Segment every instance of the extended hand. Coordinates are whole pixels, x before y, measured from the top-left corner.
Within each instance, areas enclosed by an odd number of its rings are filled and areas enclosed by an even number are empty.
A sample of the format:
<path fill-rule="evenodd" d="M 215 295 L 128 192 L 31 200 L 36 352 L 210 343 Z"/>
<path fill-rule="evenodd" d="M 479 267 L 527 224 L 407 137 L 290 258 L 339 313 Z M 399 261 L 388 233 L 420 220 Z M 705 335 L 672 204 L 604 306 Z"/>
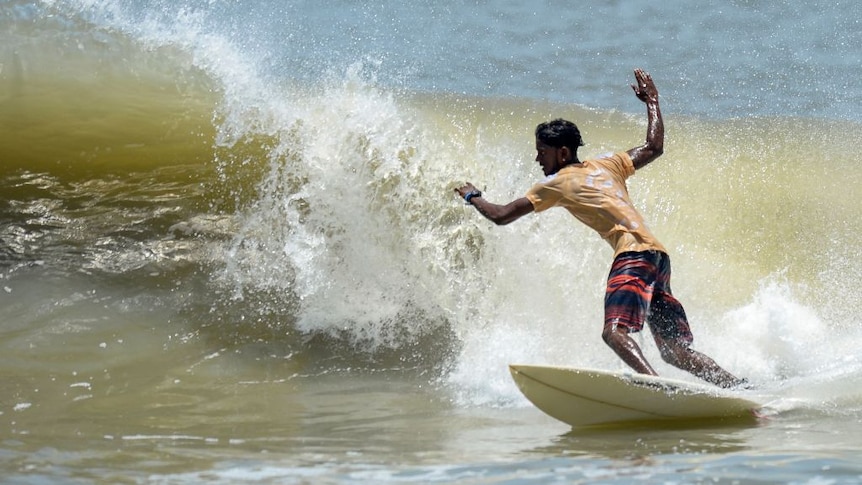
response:
<path fill-rule="evenodd" d="M 465 185 L 462 186 L 453 190 L 459 194 L 460 198 L 464 198 L 464 196 L 472 191 L 477 190 L 475 186 L 471 183 L 466 181 Z"/>
<path fill-rule="evenodd" d="M 636 84 L 632 84 L 631 86 L 638 98 L 645 103 L 658 101 L 658 91 L 650 75 L 650 74 L 639 68 L 634 70 L 636 80 Z"/>

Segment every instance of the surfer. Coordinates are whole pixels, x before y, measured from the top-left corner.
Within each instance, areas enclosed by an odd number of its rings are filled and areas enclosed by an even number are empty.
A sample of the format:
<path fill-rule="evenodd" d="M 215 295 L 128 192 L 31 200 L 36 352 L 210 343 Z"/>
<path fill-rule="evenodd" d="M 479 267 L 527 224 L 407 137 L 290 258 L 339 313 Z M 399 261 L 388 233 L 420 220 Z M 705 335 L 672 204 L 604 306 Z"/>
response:
<path fill-rule="evenodd" d="M 636 84 L 631 85 L 637 98 L 647 105 L 647 131 L 645 144 L 628 150 L 582 161 L 578 159 L 577 148 L 584 145 L 578 127 L 570 121 L 559 119 L 539 124 L 535 131 L 537 159 L 546 177 L 529 189 L 525 196 L 503 205 L 488 202 L 475 186 L 469 182 L 454 190 L 468 203 L 472 205 L 486 218 L 499 225 L 508 224 L 532 212 L 540 212 L 555 206 L 564 207 L 575 217 L 601 235 L 614 248 L 614 258 L 607 282 L 605 298 L 605 319 L 602 338 L 625 363 L 639 373 L 658 375 L 629 334 L 641 331 L 644 323 L 648 324 L 663 360 L 698 377 L 721 387 L 734 387 L 745 382 L 722 368 L 711 358 L 691 348 L 693 338 L 682 304 L 672 295 L 670 285 L 671 267 L 667 251 L 646 226 L 642 217 L 630 200 L 624 180 L 663 154 L 664 130 L 657 89 L 650 75 L 637 68 L 634 72 Z"/>

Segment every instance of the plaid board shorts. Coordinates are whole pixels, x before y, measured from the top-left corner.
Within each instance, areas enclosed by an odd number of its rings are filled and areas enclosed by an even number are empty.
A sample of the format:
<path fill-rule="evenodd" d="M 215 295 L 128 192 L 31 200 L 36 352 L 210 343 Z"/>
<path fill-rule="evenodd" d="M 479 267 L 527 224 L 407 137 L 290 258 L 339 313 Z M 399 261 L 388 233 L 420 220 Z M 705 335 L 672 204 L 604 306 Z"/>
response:
<path fill-rule="evenodd" d="M 672 295 L 670 285 L 671 267 L 668 255 L 659 251 L 624 252 L 615 258 L 609 274 L 605 297 L 605 329 L 609 326 L 621 326 L 627 328 L 629 333 L 641 331 L 645 321 L 653 334 L 669 340 L 681 339 L 688 344 L 692 344 L 693 338 L 682 304 Z"/>

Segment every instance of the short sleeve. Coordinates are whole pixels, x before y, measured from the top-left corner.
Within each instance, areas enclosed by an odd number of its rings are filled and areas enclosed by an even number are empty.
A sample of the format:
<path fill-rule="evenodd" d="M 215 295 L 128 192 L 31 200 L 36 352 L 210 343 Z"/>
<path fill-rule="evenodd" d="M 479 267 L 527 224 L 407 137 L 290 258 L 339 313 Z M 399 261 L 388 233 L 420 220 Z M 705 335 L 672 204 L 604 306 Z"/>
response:
<path fill-rule="evenodd" d="M 555 206 L 562 197 L 562 192 L 551 183 L 553 182 L 548 180 L 536 184 L 527 192 L 526 196 L 533 206 L 535 212 L 540 212 Z"/>
<path fill-rule="evenodd" d="M 602 165 L 614 173 L 623 181 L 635 173 L 635 168 L 631 158 L 627 152 L 619 152 L 594 160 L 594 163 Z"/>

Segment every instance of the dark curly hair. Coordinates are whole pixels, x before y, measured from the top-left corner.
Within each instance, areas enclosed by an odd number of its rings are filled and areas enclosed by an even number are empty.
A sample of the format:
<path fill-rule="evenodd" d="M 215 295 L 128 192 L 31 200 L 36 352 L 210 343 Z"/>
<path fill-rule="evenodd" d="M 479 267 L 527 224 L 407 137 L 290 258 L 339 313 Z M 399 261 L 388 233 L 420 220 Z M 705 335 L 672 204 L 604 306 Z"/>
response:
<path fill-rule="evenodd" d="M 562 119 L 556 119 L 551 121 L 539 124 L 536 128 L 535 135 L 538 140 L 547 145 L 557 148 L 567 147 L 575 154 L 577 148 L 584 145 L 580 132 L 576 125 L 569 121 Z"/>

